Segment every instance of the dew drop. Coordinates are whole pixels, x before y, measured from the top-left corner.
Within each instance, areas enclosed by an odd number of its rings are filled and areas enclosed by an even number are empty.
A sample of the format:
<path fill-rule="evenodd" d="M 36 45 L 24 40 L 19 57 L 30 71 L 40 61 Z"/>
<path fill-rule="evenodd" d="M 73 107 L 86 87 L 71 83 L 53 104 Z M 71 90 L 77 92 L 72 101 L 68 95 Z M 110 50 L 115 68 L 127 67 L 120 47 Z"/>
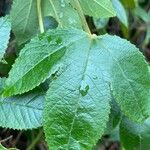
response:
<path fill-rule="evenodd" d="M 79 90 L 82 96 L 86 96 L 89 90 L 89 86 L 86 82 L 82 81 L 81 85 Z"/>

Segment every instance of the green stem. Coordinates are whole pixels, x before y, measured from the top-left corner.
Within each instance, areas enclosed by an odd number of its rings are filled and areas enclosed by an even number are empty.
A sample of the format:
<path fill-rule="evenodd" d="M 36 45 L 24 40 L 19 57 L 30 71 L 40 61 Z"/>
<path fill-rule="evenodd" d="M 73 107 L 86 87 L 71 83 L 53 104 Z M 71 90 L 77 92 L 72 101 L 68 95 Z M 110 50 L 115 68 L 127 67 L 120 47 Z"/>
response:
<path fill-rule="evenodd" d="M 83 29 L 88 33 L 91 35 L 91 32 L 88 25 L 86 20 L 82 9 L 78 0 L 73 0 L 73 4 L 74 6 L 77 10 L 80 17 L 80 19 L 82 23 Z"/>
<path fill-rule="evenodd" d="M 53 9 L 56 19 L 58 22 L 60 26 L 61 28 L 62 26 L 62 24 L 56 10 L 54 4 L 52 0 L 49 0 L 50 3 Z"/>
<path fill-rule="evenodd" d="M 42 15 L 41 6 L 41 0 L 37 0 L 37 4 L 38 18 L 39 22 L 40 32 L 43 33 L 44 32 L 44 28 Z"/>
<path fill-rule="evenodd" d="M 28 150 L 32 150 L 35 146 L 42 136 L 43 135 L 43 131 L 41 130 L 37 136 L 31 144 L 27 149 Z"/>

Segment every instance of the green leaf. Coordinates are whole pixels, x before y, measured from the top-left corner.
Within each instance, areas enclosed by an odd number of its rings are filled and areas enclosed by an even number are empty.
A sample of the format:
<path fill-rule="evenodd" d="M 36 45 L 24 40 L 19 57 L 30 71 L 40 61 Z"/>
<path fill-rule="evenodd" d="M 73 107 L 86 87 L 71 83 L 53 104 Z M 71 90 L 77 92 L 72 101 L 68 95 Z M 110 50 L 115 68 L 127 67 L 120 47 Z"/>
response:
<path fill-rule="evenodd" d="M 123 119 L 120 126 L 120 131 L 121 141 L 125 149 L 128 150 L 138 149 L 145 150 L 149 150 L 150 146 L 150 119 L 148 119 L 142 124 L 138 124 L 126 118 L 123 118 Z"/>
<path fill-rule="evenodd" d="M 86 33 L 76 30 L 72 30 L 72 34 L 67 30 L 63 30 L 66 40 L 70 43 L 68 46 L 64 57 L 58 62 L 64 66 L 61 72 L 56 74 L 53 81 L 50 85 L 46 98 L 45 108 L 44 115 L 44 127 L 47 141 L 50 148 L 56 150 L 56 149 L 75 150 L 79 149 L 82 150 L 90 150 L 103 133 L 107 123 L 110 110 L 109 102 L 110 100 L 110 90 L 109 85 L 104 76 L 105 71 L 101 65 L 101 51 L 98 39 L 90 39 Z M 72 37 L 78 39 L 73 42 L 70 38 L 70 33 Z M 57 34 L 63 31 L 56 31 Z M 82 35 L 82 38 L 77 38 Z"/>
<path fill-rule="evenodd" d="M 12 9 L 10 15 L 11 17 L 12 29 L 16 37 L 18 43 L 20 44 L 24 43 L 32 38 L 36 33 L 37 35 L 38 30 L 38 22 L 37 11 L 37 7 L 36 0 L 14 0 L 13 2 Z"/>
<path fill-rule="evenodd" d="M 143 56 L 135 46 L 125 40 L 121 39 L 118 37 L 111 38 L 113 37 L 109 36 L 104 40 L 106 40 L 105 47 L 103 46 L 105 51 L 108 50 L 110 54 L 106 56 L 111 58 L 107 59 L 108 64 L 111 68 L 111 82 L 113 94 L 117 102 L 124 114 L 134 121 L 141 122 L 148 118 L 150 114 L 150 77 L 149 79 L 150 73 L 148 69 L 148 63 L 146 63 L 145 59 Z"/>
<path fill-rule="evenodd" d="M 53 73 L 61 69 L 61 66 L 56 66 L 54 70 L 53 69 L 52 68 L 55 63 L 63 56 L 66 50 L 66 47 L 71 44 L 70 41 L 74 42 L 79 40 L 84 36 L 81 34 L 77 35 L 79 36 L 75 36 L 76 34 L 76 29 L 73 33 L 71 30 L 71 32 L 67 30 L 70 35 L 69 37 L 67 35 L 67 40 L 65 34 L 63 31 L 58 33 L 54 30 L 52 32 L 45 34 L 43 34 L 31 40 L 31 42 L 24 47 L 21 52 L 19 57 L 16 61 L 12 69 L 9 74 L 9 78 L 6 80 L 5 89 L 4 93 L 2 94 L 5 96 L 9 96 L 23 93 L 33 89 L 34 88 L 47 79 L 52 69 L 51 73 Z M 68 38 L 70 38 L 69 42 L 68 40 L 67 42 Z"/>
<path fill-rule="evenodd" d="M 91 16 L 92 16 L 96 18 L 101 18 L 112 17 L 116 15 L 116 14 L 112 6 L 112 4 L 110 0 L 87 0 L 89 1 L 85 0 L 79 0 L 85 14 Z"/>
<path fill-rule="evenodd" d="M 68 0 L 64 0 L 60 1 L 56 0 L 42 0 L 42 7 L 44 16 L 51 16 L 55 18 L 59 24 L 60 26 L 67 27 L 74 27 L 81 28 L 81 24 L 80 19 L 76 10 L 69 4 Z"/>
<path fill-rule="evenodd" d="M 127 27 L 128 27 L 128 20 L 126 12 L 124 7 L 120 1 L 121 0 L 112 0 L 112 3 L 115 10 L 118 18 L 121 22 L 122 23 Z"/>
<path fill-rule="evenodd" d="M 0 101 L 0 115 L 1 113 L 0 121 L 0 125 L 1 127 L 17 129 L 29 129 L 36 128 L 42 126 L 42 117 L 44 98 L 44 93 L 39 90 L 35 90 L 35 91 L 23 95 L 11 97 L 9 98 L 1 98 Z M 0 83 L 1 86 L 3 84 L 1 83 Z"/>
<path fill-rule="evenodd" d="M 123 112 L 124 112 L 131 118 L 138 121 L 145 119 L 149 114 L 149 88 L 150 84 L 148 66 L 142 55 L 135 46 L 126 41 L 114 36 L 105 35 L 100 37 L 93 37 L 90 41 L 89 37 L 85 37 L 77 42 L 68 46 L 67 50 L 64 56 L 60 61 L 64 66 L 65 69 L 58 75 L 58 79 L 52 82 L 49 89 L 45 106 L 44 120 L 44 126 L 48 143 L 53 149 L 62 148 L 69 149 L 74 147 L 74 149 L 90 149 L 90 148 L 96 139 L 96 135 L 92 136 L 96 128 L 99 132 L 99 136 L 102 135 L 102 124 L 107 121 L 102 121 L 103 118 L 96 115 L 98 112 L 96 112 L 99 107 L 103 108 L 103 110 L 99 110 L 99 115 L 100 114 L 108 115 L 108 99 L 109 89 L 107 84 L 111 82 L 113 93 Z M 89 120 L 89 113 L 92 118 L 96 118 L 95 122 L 100 121 L 96 124 L 99 126 L 94 126 L 92 121 Z M 144 75 L 144 80 L 139 78 Z M 133 92 L 138 93 L 136 97 Z M 104 99 L 105 107 L 102 105 Z M 64 31 L 66 34 L 67 37 L 68 31 Z M 90 113 L 94 112 L 94 116 Z M 88 141 L 87 146 L 85 141 Z M 83 130 L 87 132 L 82 133 Z M 67 41 L 70 41 L 69 37 Z M 101 126 L 101 129 L 97 128 Z M 89 100 L 93 99 L 92 102 Z M 90 139 L 86 138 L 90 137 Z"/>
<path fill-rule="evenodd" d="M 11 25 L 8 19 L 8 16 L 0 18 L 0 60 L 2 58 L 4 54 L 7 47 L 7 45 L 9 41 L 11 28 Z"/>

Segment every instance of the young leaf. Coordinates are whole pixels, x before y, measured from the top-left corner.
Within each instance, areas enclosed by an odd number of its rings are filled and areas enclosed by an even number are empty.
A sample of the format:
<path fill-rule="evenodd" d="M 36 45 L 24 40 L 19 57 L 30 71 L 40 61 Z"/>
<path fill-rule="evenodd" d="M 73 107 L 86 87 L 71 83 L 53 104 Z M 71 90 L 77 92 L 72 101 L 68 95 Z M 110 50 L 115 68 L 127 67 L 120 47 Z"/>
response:
<path fill-rule="evenodd" d="M 11 25 L 8 19 L 8 16 L 0 18 L 0 60 L 2 58 L 4 54 L 7 47 L 8 42 L 10 37 Z"/>
<path fill-rule="evenodd" d="M 16 37 L 18 43 L 21 44 L 29 40 L 30 39 L 37 33 L 38 29 L 38 22 L 37 11 L 37 7 L 36 0 L 14 0 L 10 15 L 11 17 L 12 29 Z"/>
<path fill-rule="evenodd" d="M 92 16 L 96 18 L 101 18 L 112 17 L 116 15 L 116 14 L 112 6 L 112 4 L 110 0 L 79 0 L 85 14 L 91 16 Z M 72 1 L 74 0 L 70 0 Z"/>
<path fill-rule="evenodd" d="M 123 119 L 120 126 L 120 133 L 121 141 L 123 145 L 123 147 L 127 150 L 139 149 L 144 150 L 149 150 L 150 146 L 150 119 L 148 119 L 142 124 L 138 124 L 126 118 L 123 118 Z"/>
<path fill-rule="evenodd" d="M 112 3 L 114 8 L 116 12 L 116 14 L 118 18 L 121 22 L 122 23 L 127 27 L 128 27 L 128 20 L 126 12 L 124 7 L 120 1 L 121 0 L 112 0 Z"/>
<path fill-rule="evenodd" d="M 81 28 L 81 24 L 80 19 L 76 10 L 71 6 L 67 0 L 57 1 L 59 0 L 42 0 L 42 5 L 44 16 L 52 16 L 56 19 L 60 26 L 67 27 L 74 27 Z"/>

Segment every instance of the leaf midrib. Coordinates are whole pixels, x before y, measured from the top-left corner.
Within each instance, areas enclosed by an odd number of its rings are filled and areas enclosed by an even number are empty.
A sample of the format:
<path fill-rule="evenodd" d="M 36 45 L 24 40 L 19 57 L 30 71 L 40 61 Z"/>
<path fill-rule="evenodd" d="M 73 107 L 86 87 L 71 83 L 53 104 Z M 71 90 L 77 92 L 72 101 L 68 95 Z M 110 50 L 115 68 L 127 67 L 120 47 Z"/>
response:
<path fill-rule="evenodd" d="M 78 96 L 78 100 L 77 103 L 76 107 L 77 105 L 75 112 L 73 120 L 71 124 L 70 133 L 69 134 L 67 146 L 68 146 L 68 150 L 69 150 L 69 145 L 72 133 L 74 125 L 74 124 L 78 110 L 80 104 L 79 104 L 81 100 L 81 96 L 79 92 Z M 81 84 L 81 83 L 84 79 L 86 70 L 89 62 L 89 58 L 92 44 L 92 38 L 90 42 L 91 42 L 91 43 L 89 47 L 89 49 L 87 53 L 88 53 L 87 56 L 87 58 L 85 62 L 85 66 L 83 70 L 83 74 L 81 78 L 81 81 L 79 87 Z"/>
<path fill-rule="evenodd" d="M 25 30 L 27 26 L 29 18 L 31 11 L 32 6 L 33 4 L 33 0 L 31 0 L 30 4 L 29 5 L 29 9 L 26 19 L 25 24 L 23 30 L 23 35 L 25 32 Z"/>

